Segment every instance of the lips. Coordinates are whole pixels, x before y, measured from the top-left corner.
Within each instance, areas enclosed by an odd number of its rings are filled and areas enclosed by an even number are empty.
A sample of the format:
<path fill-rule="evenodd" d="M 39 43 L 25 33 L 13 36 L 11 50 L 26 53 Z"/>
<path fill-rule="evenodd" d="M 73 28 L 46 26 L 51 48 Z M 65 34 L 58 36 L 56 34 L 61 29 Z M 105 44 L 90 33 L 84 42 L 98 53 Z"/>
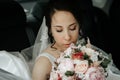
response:
<path fill-rule="evenodd" d="M 69 47 L 71 45 L 69 44 L 65 44 L 65 47 Z"/>

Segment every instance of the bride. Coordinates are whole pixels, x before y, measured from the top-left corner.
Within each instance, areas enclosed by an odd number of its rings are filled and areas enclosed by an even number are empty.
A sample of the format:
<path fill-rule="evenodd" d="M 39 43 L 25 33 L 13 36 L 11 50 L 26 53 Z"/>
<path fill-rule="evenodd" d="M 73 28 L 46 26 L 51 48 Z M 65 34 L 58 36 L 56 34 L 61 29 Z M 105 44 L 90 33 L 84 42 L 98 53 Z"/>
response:
<path fill-rule="evenodd" d="M 79 11 L 79 7 L 81 6 L 77 6 L 78 4 L 77 0 L 76 1 L 70 0 L 51 0 L 48 4 L 45 14 L 45 16 L 43 20 L 43 23 L 38 34 L 34 47 L 33 52 L 33 61 L 35 61 L 35 63 L 33 65 L 32 76 L 32 80 L 45 80 L 49 79 L 50 73 L 53 65 L 55 65 L 54 62 L 60 55 L 60 53 L 65 51 L 70 45 L 72 43 L 76 44 L 78 40 L 81 40 L 84 35 L 83 33 L 82 35 L 82 28 L 83 30 L 82 21 L 83 13 L 81 9 Z M 107 80 L 116 80 L 120 79 L 120 71 L 116 68 L 112 62 L 111 61 L 111 65 L 108 70 L 109 74 L 107 78 Z M 106 56 L 108 54 L 106 53 L 100 49 L 96 47 L 94 48 L 96 48 L 103 52 Z M 46 21 L 46 25 L 45 23 Z"/>

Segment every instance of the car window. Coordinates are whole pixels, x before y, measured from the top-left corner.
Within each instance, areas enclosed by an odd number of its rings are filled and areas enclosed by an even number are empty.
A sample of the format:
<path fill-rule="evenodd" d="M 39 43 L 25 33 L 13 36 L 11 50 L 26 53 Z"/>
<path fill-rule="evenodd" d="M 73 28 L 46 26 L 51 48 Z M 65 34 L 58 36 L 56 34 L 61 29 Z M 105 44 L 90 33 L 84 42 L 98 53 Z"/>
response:
<path fill-rule="evenodd" d="M 38 1 L 36 0 L 17 0 L 15 1 L 22 2 L 27 2 L 34 1 Z"/>
<path fill-rule="evenodd" d="M 38 0 L 14 0 L 18 2 L 19 2 L 22 7 L 23 7 L 25 12 L 26 12 L 26 15 L 29 15 L 30 12 L 33 7 L 37 1 Z"/>

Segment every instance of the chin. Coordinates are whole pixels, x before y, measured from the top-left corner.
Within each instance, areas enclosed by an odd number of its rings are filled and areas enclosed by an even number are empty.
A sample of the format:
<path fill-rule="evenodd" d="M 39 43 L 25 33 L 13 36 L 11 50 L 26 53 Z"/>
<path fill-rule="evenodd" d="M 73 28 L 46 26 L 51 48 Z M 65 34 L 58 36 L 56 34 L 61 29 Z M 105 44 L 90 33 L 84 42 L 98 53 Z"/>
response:
<path fill-rule="evenodd" d="M 69 47 L 64 47 L 63 50 L 64 51 Z"/>

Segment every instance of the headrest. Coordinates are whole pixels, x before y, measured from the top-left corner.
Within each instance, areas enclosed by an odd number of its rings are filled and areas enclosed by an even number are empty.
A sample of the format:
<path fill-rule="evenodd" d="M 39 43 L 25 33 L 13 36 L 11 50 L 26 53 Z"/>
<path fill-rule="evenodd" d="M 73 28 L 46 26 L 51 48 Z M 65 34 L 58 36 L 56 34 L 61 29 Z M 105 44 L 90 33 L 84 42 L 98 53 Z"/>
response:
<path fill-rule="evenodd" d="M 16 1 L 12 0 L 6 0 L 8 1 L 4 0 L 1 1 L 2 0 L 0 0 L 0 29 L 1 28 L 11 27 L 16 26 L 22 25 L 26 23 L 26 15 L 22 6 Z"/>

